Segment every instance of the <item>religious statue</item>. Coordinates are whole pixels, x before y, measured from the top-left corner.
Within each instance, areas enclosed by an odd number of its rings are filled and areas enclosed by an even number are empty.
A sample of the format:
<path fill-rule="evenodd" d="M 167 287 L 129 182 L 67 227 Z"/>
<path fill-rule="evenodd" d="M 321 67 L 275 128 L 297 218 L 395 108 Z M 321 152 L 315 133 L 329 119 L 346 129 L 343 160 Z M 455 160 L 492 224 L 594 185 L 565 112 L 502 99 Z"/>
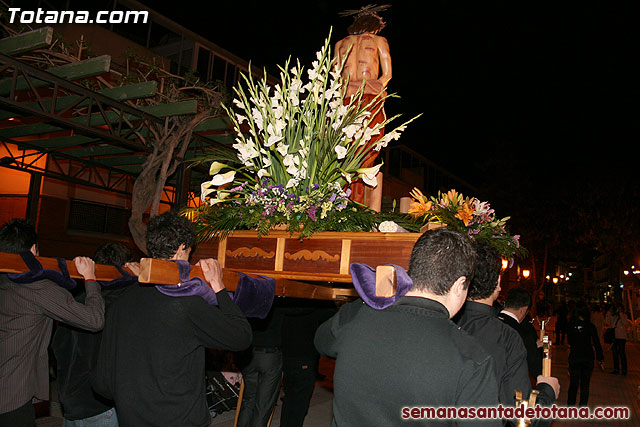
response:
<path fill-rule="evenodd" d="M 342 12 L 340 16 L 354 16 L 354 21 L 347 29 L 349 35 L 336 43 L 335 50 L 339 62 L 348 54 L 343 70 L 343 77 L 348 83 L 345 100 L 348 104 L 350 98 L 364 85 L 362 101 L 366 103 L 370 102 L 377 96 L 385 91 L 386 87 L 392 76 L 391 58 L 387 39 L 377 34 L 387 25 L 377 12 L 387 9 L 390 5 L 375 6 L 369 5 L 357 10 L 349 10 Z M 360 203 L 364 203 L 365 189 L 363 182 L 354 182 L 351 186 L 351 199 Z M 372 126 L 386 120 L 382 102 L 375 104 L 372 110 L 375 115 L 371 123 Z M 372 167 L 379 152 L 371 149 L 369 154 L 364 158 L 362 167 Z M 383 136 L 384 128 L 379 134 L 372 138 L 365 149 L 370 149 L 378 139 Z M 381 187 L 380 181 L 378 191 L 380 193 Z"/>

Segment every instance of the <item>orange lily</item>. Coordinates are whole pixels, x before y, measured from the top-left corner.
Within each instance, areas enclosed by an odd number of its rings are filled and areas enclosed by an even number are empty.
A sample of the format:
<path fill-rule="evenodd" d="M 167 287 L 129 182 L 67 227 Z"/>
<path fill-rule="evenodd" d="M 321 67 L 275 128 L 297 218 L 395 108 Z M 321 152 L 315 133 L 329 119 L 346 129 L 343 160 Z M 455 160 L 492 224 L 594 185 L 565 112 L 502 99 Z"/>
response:
<path fill-rule="evenodd" d="M 416 217 L 424 216 L 428 215 L 431 210 L 432 206 L 432 202 L 430 201 L 424 202 L 423 200 L 419 200 L 419 201 L 411 203 L 408 213 L 413 216 Z"/>
<path fill-rule="evenodd" d="M 414 189 L 410 191 L 410 195 L 416 202 L 411 203 L 408 213 L 415 217 L 427 216 L 432 207 L 432 201 L 428 201 L 427 197 L 417 188 L 412 188 Z"/>
<path fill-rule="evenodd" d="M 454 189 L 452 189 L 448 191 L 445 197 L 445 200 L 446 204 L 450 204 L 446 202 L 446 200 L 450 201 L 451 204 L 457 204 L 458 200 L 458 192 Z"/>
<path fill-rule="evenodd" d="M 455 217 L 461 220 L 462 220 L 466 227 L 467 225 L 468 227 L 469 222 L 473 217 L 474 210 L 473 207 L 469 206 L 469 202 L 464 202 L 462 206 L 459 208 L 457 213 Z"/>
<path fill-rule="evenodd" d="M 423 195 L 423 194 L 418 188 L 414 187 L 409 193 L 412 198 L 419 202 L 425 202 L 427 201 L 427 197 Z"/>

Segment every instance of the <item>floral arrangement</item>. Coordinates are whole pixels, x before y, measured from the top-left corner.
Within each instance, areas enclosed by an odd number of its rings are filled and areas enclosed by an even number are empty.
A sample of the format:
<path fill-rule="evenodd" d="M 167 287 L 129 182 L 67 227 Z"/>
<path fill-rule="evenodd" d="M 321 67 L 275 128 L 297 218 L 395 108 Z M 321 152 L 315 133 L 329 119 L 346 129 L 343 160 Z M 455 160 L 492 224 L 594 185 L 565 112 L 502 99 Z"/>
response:
<path fill-rule="evenodd" d="M 484 202 L 472 197 L 465 197 L 454 189 L 450 190 L 446 193 L 439 192 L 437 197 L 427 198 L 419 189 L 415 188 L 409 193 L 415 201 L 410 206 L 408 213 L 415 218 L 421 219 L 424 223 L 431 222 L 444 224 L 449 228 L 467 235 L 472 239 L 484 240 L 493 245 L 500 255 L 505 258 L 511 259 L 515 256 L 526 256 L 527 250 L 519 244 L 519 235 L 510 235 L 507 229 L 506 224 L 510 217 L 498 219 L 488 202 Z"/>
<path fill-rule="evenodd" d="M 340 75 L 345 62 L 338 63 L 331 56 L 329 37 L 306 73 L 298 60 L 292 68 L 290 59 L 280 70 L 280 82 L 274 87 L 267 85 L 266 76 L 257 82 L 250 72 L 243 76 L 244 84 L 235 89 L 234 108 L 223 105 L 233 124 L 236 137 L 232 159 L 209 158 L 212 179 L 201 184 L 201 200 L 205 203 L 193 213 L 202 238 L 225 235 L 235 229 L 251 228 L 264 235 L 272 227 L 281 225 L 291 232 L 300 232 L 303 238 L 317 231 L 369 231 L 379 221 L 373 212 L 349 199 L 349 183 L 361 178 L 366 185 L 377 186 L 376 176 L 382 164 L 367 168 L 360 166 L 371 150 L 379 150 L 400 137 L 401 133 L 415 117 L 376 139 L 371 139 L 399 115 L 377 124 L 371 122 L 386 98 L 395 95 L 381 94 L 369 102 L 363 101 L 362 90 L 345 102 L 344 94 L 346 86 Z"/>

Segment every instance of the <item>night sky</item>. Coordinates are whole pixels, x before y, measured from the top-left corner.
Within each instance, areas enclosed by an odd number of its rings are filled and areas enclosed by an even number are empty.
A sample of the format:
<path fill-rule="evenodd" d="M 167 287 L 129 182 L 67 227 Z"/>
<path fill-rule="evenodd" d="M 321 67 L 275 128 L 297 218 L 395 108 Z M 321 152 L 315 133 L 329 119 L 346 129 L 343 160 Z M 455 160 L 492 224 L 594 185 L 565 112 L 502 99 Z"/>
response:
<path fill-rule="evenodd" d="M 379 33 L 389 40 L 393 64 L 393 76 L 388 89 L 402 98 L 388 102 L 388 113 L 402 113 L 406 119 L 420 112 L 425 113 L 400 140 L 463 178 L 477 179 L 481 163 L 489 157 L 521 162 L 534 168 L 577 167 L 584 161 L 586 168 L 596 167 L 604 151 L 615 151 L 606 159 L 613 162 L 621 154 L 638 151 L 636 133 L 631 131 L 635 113 L 630 107 L 637 103 L 637 70 L 632 65 L 638 55 L 637 38 L 632 30 L 633 11 L 622 2 L 601 2 L 443 1 L 396 1 L 382 15 L 388 26 Z M 327 1 L 299 2 L 251 0 L 247 1 L 198 3 L 199 16 L 190 8 L 162 10 L 159 5 L 151 6 L 239 56 L 274 72 L 290 55 L 308 65 L 333 26 L 333 43 L 343 37 L 352 19 L 337 16 L 340 10 L 359 8 L 367 1 Z"/>
<path fill-rule="evenodd" d="M 486 190 L 487 197 L 501 200 L 502 217 L 515 211 L 508 200 L 556 200 L 540 209 L 542 215 L 553 206 L 568 218 L 571 214 L 566 198 L 589 197 L 590 191 L 617 192 L 621 186 L 633 187 L 632 194 L 637 195 L 638 135 L 637 117 L 638 107 L 638 38 L 634 28 L 637 15 L 632 2 L 562 1 L 431 1 L 391 1 L 391 8 L 381 13 L 388 25 L 380 34 L 389 40 L 393 64 L 393 77 L 387 89 L 402 98 L 387 102 L 387 114 L 401 113 L 407 119 L 419 113 L 424 113 L 399 139 L 454 174 Z M 211 2 L 209 7 L 191 0 L 182 0 L 180 10 L 152 5 L 156 10 L 240 56 L 275 73 L 290 55 L 308 65 L 333 26 L 333 43 L 345 36 L 352 18 L 339 17 L 338 12 L 363 6 L 369 1 L 249 1 Z"/>

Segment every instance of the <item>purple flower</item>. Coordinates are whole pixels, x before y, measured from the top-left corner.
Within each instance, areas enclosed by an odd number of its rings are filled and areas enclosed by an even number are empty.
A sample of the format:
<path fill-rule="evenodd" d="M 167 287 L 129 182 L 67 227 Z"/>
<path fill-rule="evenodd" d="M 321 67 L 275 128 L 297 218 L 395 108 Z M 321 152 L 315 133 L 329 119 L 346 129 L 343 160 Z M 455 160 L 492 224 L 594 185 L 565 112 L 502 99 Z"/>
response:
<path fill-rule="evenodd" d="M 317 214 L 317 207 L 315 206 L 311 206 L 307 212 L 307 213 L 310 219 L 314 221 L 317 221 L 316 212 Z"/>

